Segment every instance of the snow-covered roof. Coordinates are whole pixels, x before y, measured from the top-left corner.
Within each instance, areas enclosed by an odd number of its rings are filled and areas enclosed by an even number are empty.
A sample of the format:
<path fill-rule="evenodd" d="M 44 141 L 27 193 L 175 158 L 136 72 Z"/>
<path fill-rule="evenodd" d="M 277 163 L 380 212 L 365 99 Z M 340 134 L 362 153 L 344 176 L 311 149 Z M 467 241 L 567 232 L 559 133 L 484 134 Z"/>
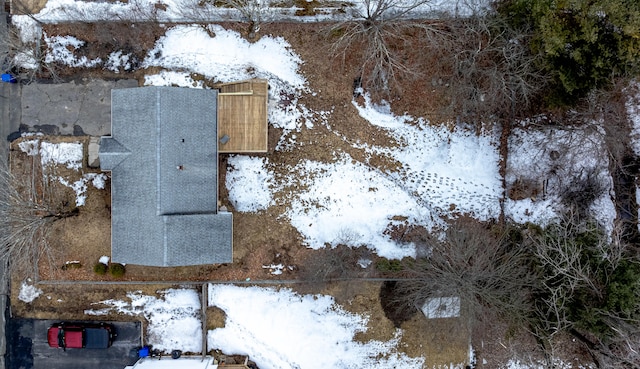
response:
<path fill-rule="evenodd" d="M 162 87 L 144 87 L 112 90 L 112 135 L 102 138 L 99 152 L 101 169 L 112 171 L 112 258 L 114 262 L 156 266 L 175 266 L 209 264 L 232 262 L 232 214 L 225 212 L 217 213 L 217 141 L 216 90 Z"/>
<path fill-rule="evenodd" d="M 155 358 L 142 358 L 132 366 L 125 367 L 125 369 L 200 369 L 217 369 L 218 365 L 214 363 L 214 359 L 208 356 L 206 357 L 182 357 L 178 359 L 165 358 L 161 359 Z"/>
<path fill-rule="evenodd" d="M 430 319 L 441 318 L 455 318 L 460 316 L 460 297 L 450 296 L 452 297 L 441 297 L 431 298 L 427 299 L 421 309 L 421 310 L 426 317 Z"/>

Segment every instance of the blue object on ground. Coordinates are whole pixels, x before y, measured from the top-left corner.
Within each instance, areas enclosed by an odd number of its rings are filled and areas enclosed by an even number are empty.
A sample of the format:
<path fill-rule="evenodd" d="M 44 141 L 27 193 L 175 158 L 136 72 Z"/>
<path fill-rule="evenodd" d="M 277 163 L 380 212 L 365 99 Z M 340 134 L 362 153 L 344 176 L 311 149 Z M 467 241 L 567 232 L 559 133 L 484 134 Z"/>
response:
<path fill-rule="evenodd" d="M 149 346 L 144 346 L 138 350 L 138 354 L 139 358 L 149 357 L 150 351 L 150 350 Z"/>
<path fill-rule="evenodd" d="M 15 77 L 8 73 L 3 73 L 1 77 L 2 78 L 2 82 L 11 83 L 16 83 L 17 81 L 15 78 Z"/>

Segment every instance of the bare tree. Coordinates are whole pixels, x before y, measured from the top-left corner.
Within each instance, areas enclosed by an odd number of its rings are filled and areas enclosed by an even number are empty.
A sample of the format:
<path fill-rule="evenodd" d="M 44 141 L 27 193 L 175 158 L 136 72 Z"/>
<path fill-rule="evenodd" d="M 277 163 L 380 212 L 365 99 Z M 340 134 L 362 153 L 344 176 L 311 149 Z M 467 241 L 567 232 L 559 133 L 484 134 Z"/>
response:
<path fill-rule="evenodd" d="M 526 231 L 528 239 L 531 243 L 534 254 L 540 267 L 541 288 L 543 292 L 535 303 L 536 313 L 540 318 L 539 323 L 533 325 L 535 333 L 546 338 L 551 338 L 558 333 L 567 331 L 572 328 L 574 323 L 569 316 L 570 306 L 575 295 L 583 287 L 599 295 L 599 287 L 595 283 L 594 271 L 589 259 L 585 257 L 584 252 L 585 244 L 576 241 L 576 234 L 588 234 L 594 237 L 594 250 L 605 252 L 606 239 L 591 225 L 585 224 L 579 221 L 577 216 L 570 214 L 561 223 L 552 225 L 545 232 Z"/>
<path fill-rule="evenodd" d="M 30 168 L 25 168 L 26 175 L 21 176 L 14 175 L 4 160 L 0 165 L 0 259 L 8 260 L 12 268 L 28 272 L 34 272 L 41 257 L 50 255 L 52 251 L 47 241 L 52 224 L 57 220 L 77 214 L 77 208 L 69 206 L 68 202 L 56 198 L 47 176 L 42 173 L 40 163 L 37 157 L 29 157 Z"/>
<path fill-rule="evenodd" d="M 42 43 L 42 36 L 41 23 L 33 14 L 29 13 L 29 7 L 18 0 L 12 1 L 12 8 L 15 13 L 27 16 L 32 20 L 32 26 L 23 26 L 23 31 L 12 25 L 5 29 L 0 30 L 0 58 L 4 63 L 2 67 L 3 72 L 11 72 L 22 83 L 28 83 L 43 75 L 47 75 L 54 80 L 58 80 L 57 65 L 47 61 L 47 45 Z"/>
<path fill-rule="evenodd" d="M 543 230 L 529 232 L 526 236 L 534 252 L 541 282 L 535 299 L 536 315 L 531 325 L 534 333 L 553 348 L 553 337 L 560 332 L 568 332 L 585 344 L 600 367 L 636 368 L 640 362 L 640 354 L 637 349 L 640 338 L 640 264 L 621 236 L 623 232 L 619 221 L 610 237 L 600 230 L 595 222 L 580 217 L 578 213 L 569 213 L 562 221 Z"/>
<path fill-rule="evenodd" d="M 256 36 L 263 24 L 271 21 L 273 17 L 272 1 L 268 0 L 223 0 L 227 5 L 239 11 L 243 19 L 248 25 L 248 37 L 254 40 Z"/>
<path fill-rule="evenodd" d="M 587 218 L 595 201 L 608 191 L 610 184 L 606 182 L 606 178 L 602 172 L 602 168 L 584 168 L 570 177 L 565 179 L 563 186 L 560 187 L 558 195 L 562 203 L 570 209 L 576 212 L 579 218 Z"/>
<path fill-rule="evenodd" d="M 609 323 L 616 333 L 607 343 L 599 342 L 599 345 L 590 345 L 591 350 L 602 368 L 636 368 L 640 367 L 640 322 L 631 322 L 626 319 L 622 319 L 614 316 L 609 319 Z"/>
<path fill-rule="evenodd" d="M 439 71 L 435 77 L 447 87 L 442 89 L 449 102 L 449 113 L 468 121 L 481 121 L 490 118 L 511 118 L 527 111 L 547 83 L 548 77 L 540 68 L 538 63 L 540 56 L 531 52 L 529 44 L 531 34 L 530 30 L 513 27 L 508 21 L 493 13 L 486 13 L 464 18 L 451 19 L 446 22 L 446 31 L 433 41 L 428 48 L 441 55 Z"/>
<path fill-rule="evenodd" d="M 300 272 L 300 278 L 310 284 L 323 284 L 333 280 L 340 280 L 353 278 L 358 276 L 362 268 L 358 266 L 358 259 L 366 252 L 366 248 L 357 248 L 355 249 L 345 245 L 339 245 L 333 248 L 329 247 L 313 251 L 306 262 Z"/>
<path fill-rule="evenodd" d="M 332 48 L 333 55 L 339 55 L 343 57 L 357 48 L 362 48 L 362 55 L 359 80 L 368 88 L 374 91 L 388 92 L 392 89 L 398 87 L 398 76 L 408 74 L 418 74 L 415 70 L 405 63 L 397 46 L 409 37 L 415 36 L 406 33 L 414 28 L 429 33 L 438 32 L 433 23 L 415 21 L 410 18 L 413 12 L 424 11 L 432 0 L 361 0 L 356 2 L 353 12 L 347 19 L 330 27 L 329 34 L 335 38 Z"/>
<path fill-rule="evenodd" d="M 247 23 L 247 30 L 248 38 L 252 40 L 256 38 L 257 34 L 260 30 L 261 26 L 272 21 L 276 14 L 277 8 L 282 8 L 294 5 L 291 0 L 282 1 L 277 3 L 271 0 L 205 0 L 204 2 L 214 6 L 231 8 L 237 11 L 241 17 L 240 21 Z"/>
<path fill-rule="evenodd" d="M 633 140 L 638 138 L 632 127 L 632 120 L 629 115 L 636 106 L 640 106 L 638 98 L 638 86 L 635 82 L 625 78 L 619 78 L 607 89 L 594 90 L 578 103 L 576 107 L 567 113 L 568 117 L 567 121 L 577 122 L 587 127 L 591 127 L 592 132 L 599 134 L 602 139 L 603 145 L 601 150 L 608 155 L 608 175 L 610 175 L 615 195 L 616 208 L 619 219 L 625 220 L 625 237 L 632 241 L 640 238 L 637 225 L 636 194 L 635 179 L 637 175 L 639 165 L 637 149 L 633 145 Z"/>
<path fill-rule="evenodd" d="M 502 316 L 517 320 L 525 319 L 531 309 L 531 290 L 537 281 L 529 266 L 530 254 L 513 239 L 508 229 L 481 223 L 469 218 L 462 218 L 453 222 L 448 228 L 442 241 L 427 236 L 425 245 L 430 251 L 429 256 L 406 264 L 406 270 L 409 274 L 408 279 L 398 284 L 400 296 L 405 296 L 407 302 L 419 306 L 428 298 L 437 297 L 457 296 L 469 310 L 470 314 L 478 320 L 482 320 L 482 316 L 490 310 L 495 311 Z"/>

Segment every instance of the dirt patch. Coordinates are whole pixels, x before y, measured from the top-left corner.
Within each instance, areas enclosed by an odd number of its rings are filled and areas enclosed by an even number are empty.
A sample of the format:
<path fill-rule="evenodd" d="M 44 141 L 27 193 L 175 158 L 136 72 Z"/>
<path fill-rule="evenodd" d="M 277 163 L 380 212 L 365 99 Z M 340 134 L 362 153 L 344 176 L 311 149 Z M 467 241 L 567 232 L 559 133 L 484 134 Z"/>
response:
<path fill-rule="evenodd" d="M 533 367 L 540 367 L 545 361 L 545 355 L 536 339 L 523 327 L 516 327 L 505 324 L 500 318 L 487 318 L 485 323 L 476 325 L 472 331 L 471 342 L 473 346 L 476 362 L 476 368 L 486 369 L 502 367 L 510 361 Z M 574 338 L 568 335 L 562 334 L 556 336 L 553 340 L 553 351 L 554 359 L 562 361 L 566 365 L 570 365 L 574 368 L 593 367 L 593 363 L 585 346 Z"/>
<path fill-rule="evenodd" d="M 38 284 L 37 288 L 42 291 L 39 297 L 29 303 L 19 300 L 17 290 L 19 290 L 23 280 L 18 278 L 12 278 L 12 287 L 16 293 L 11 293 L 11 316 L 41 319 L 82 320 L 90 320 L 96 318 L 85 314 L 86 310 L 105 308 L 98 302 L 113 299 L 120 300 L 125 299 L 126 292 L 137 291 L 150 296 L 161 296 L 156 292 L 179 286 L 173 285 L 154 284 L 130 286 L 126 289 L 120 288 L 108 285 L 89 284 L 91 285 L 69 283 L 56 285 L 48 284 Z M 113 312 L 100 318 L 106 320 L 140 320 L 143 318 L 126 315 L 118 315 Z"/>
<path fill-rule="evenodd" d="M 45 6 L 48 0 L 15 0 L 11 2 L 11 14 L 35 14 L 41 11 Z"/>
<path fill-rule="evenodd" d="M 410 356 L 423 356 L 427 359 L 425 367 L 436 367 L 445 363 L 464 363 L 468 362 L 469 356 L 469 329 L 466 317 L 452 318 L 428 319 L 420 312 L 414 315 L 412 319 L 402 324 L 403 333 L 400 346 L 403 347 L 403 352 Z"/>
<path fill-rule="evenodd" d="M 224 328 L 226 320 L 226 315 L 224 311 L 216 307 L 208 307 L 206 313 L 207 317 L 207 321 L 206 326 L 208 330 L 212 330 L 218 328 Z"/>

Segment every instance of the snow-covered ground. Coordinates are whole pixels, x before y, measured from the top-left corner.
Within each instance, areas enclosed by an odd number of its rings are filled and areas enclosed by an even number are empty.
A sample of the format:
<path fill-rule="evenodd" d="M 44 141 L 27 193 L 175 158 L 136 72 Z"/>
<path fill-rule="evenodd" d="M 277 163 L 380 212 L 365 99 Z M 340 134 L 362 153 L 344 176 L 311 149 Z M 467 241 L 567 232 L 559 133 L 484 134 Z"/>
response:
<path fill-rule="evenodd" d="M 59 182 L 63 185 L 72 189 L 76 195 L 76 206 L 84 206 L 86 199 L 86 194 L 88 183 L 91 183 L 96 189 L 104 189 L 105 181 L 108 177 L 103 173 L 77 173 L 80 175 L 79 179 L 71 181 L 67 178 L 57 175 L 55 170 L 51 170 L 54 165 L 62 165 L 77 172 L 81 171 L 84 152 L 82 143 L 78 142 L 68 142 L 54 143 L 43 141 L 39 134 L 34 136 L 26 138 L 18 144 L 18 147 L 29 156 L 39 156 L 43 170 L 43 175 L 47 181 L 54 181 Z"/>
<path fill-rule="evenodd" d="M 226 315 L 224 327 L 208 331 L 207 344 L 209 349 L 219 349 L 227 354 L 247 355 L 262 369 L 387 368 L 424 368 L 425 357 L 410 357 L 400 351 L 402 331 L 398 329 L 387 341 L 370 340 L 365 342 L 354 339 L 356 333 L 367 331 L 368 315 L 351 313 L 336 302 L 330 295 L 300 295 L 286 288 L 262 287 L 243 287 L 231 285 L 209 284 L 207 306 L 220 308 Z M 171 289 L 158 292 L 160 296 L 150 296 L 137 292 L 131 292 L 122 300 L 106 300 L 95 303 L 97 309 L 84 311 L 87 315 L 98 316 L 114 313 L 142 316 L 148 321 L 148 336 L 145 343 L 166 352 L 176 349 L 186 352 L 199 353 L 202 348 L 200 297 L 196 289 Z M 514 358 L 497 369 L 536 369 L 544 367 L 542 361 L 521 357 L 516 351 Z M 556 360 L 554 365 L 564 369 L 589 367 Z M 40 294 L 27 284 L 23 284 L 25 298 L 35 298 Z M 450 363 L 447 368 L 452 369 L 463 368 L 465 363 Z"/>
<path fill-rule="evenodd" d="M 128 293 L 125 300 L 107 300 L 94 303 L 99 308 L 85 311 L 86 315 L 99 316 L 114 313 L 136 316 L 142 316 L 148 321 L 147 333 L 145 343 L 151 345 L 156 349 L 166 352 L 170 352 L 175 349 L 187 352 L 198 353 L 202 351 L 202 330 L 200 297 L 197 291 L 192 289 L 167 289 L 159 292 L 160 297 L 145 295 L 138 291 Z"/>
<path fill-rule="evenodd" d="M 30 156 L 39 156 L 43 167 L 48 167 L 52 165 L 61 164 L 70 169 L 78 170 L 82 164 L 83 151 L 82 144 L 78 142 L 68 143 L 67 142 L 55 144 L 47 142 L 43 142 L 38 138 L 21 141 L 18 145 L 21 150 Z"/>
<path fill-rule="evenodd" d="M 562 193 L 583 193 L 585 189 L 579 185 L 586 183 L 589 176 L 599 189 L 592 204 L 579 204 L 588 206 L 591 214 L 606 230 L 611 231 L 616 217 L 613 183 L 608 167 L 609 159 L 603 139 L 603 133 L 597 124 L 589 127 L 542 128 L 534 126 L 515 128 L 509 139 L 509 152 L 507 164 L 506 183 L 508 189 L 519 188 L 519 192 L 507 197 L 505 201 L 505 217 L 519 223 L 531 222 L 542 226 L 558 219 L 568 206 L 562 201 Z"/>
<path fill-rule="evenodd" d="M 415 255 L 412 245 L 398 245 L 383 234 L 386 229 L 404 221 L 431 229 L 445 228 L 447 218 L 463 214 L 482 220 L 495 219 L 501 214 L 500 201 L 504 194 L 498 169 L 499 160 L 497 131 L 478 134 L 459 125 L 452 131 L 442 127 L 434 127 L 421 118 L 394 114 L 387 104 L 374 105 L 365 94 L 364 106 L 353 103 L 359 114 L 371 124 L 387 131 L 399 144 L 393 148 L 355 143 L 371 154 L 383 155 L 400 163 L 402 168 L 394 172 L 384 172 L 352 159 L 347 153 L 335 151 L 333 163 L 323 163 L 306 160 L 286 168 L 265 158 L 238 156 L 230 157 L 227 184 L 234 210 L 254 212 L 277 206 L 288 209 L 281 216 L 297 228 L 309 247 L 316 248 L 344 243 L 354 246 L 367 246 L 382 256 L 396 258 Z M 296 131 L 323 125 L 331 130 L 331 112 L 313 112 L 298 101 L 303 94 L 315 94 L 298 68 L 303 62 L 287 42 L 279 37 L 264 36 L 252 44 L 246 41 L 239 33 L 212 25 L 182 25 L 169 28 L 142 62 L 143 67 L 161 67 L 161 71 L 144 79 L 147 85 L 173 85 L 202 88 L 202 83 L 193 80 L 189 74 L 197 73 L 214 80 L 225 82 L 250 78 L 267 78 L 270 86 L 269 122 L 272 126 L 284 129 L 277 148 L 286 151 L 296 145 Z M 612 229 L 615 216 L 612 182 L 607 169 L 608 161 L 598 132 L 583 129 L 553 130 L 515 129 L 509 143 L 506 182 L 509 190 L 514 184 L 539 187 L 532 196 L 505 198 L 503 211 L 506 217 L 515 221 L 545 224 L 556 219 L 563 209 L 558 195 L 574 182 L 588 175 L 595 175 L 604 188 L 603 194 L 591 205 L 591 212 L 606 229 Z M 188 0 L 170 1 L 157 10 L 153 2 L 142 0 L 125 3 L 89 3 L 73 0 L 51 0 L 36 17 L 42 21 L 117 19 L 152 14 L 156 20 L 169 20 L 183 17 Z M 128 69 L 129 55 L 116 49 L 106 61 L 76 57 L 73 52 L 82 42 L 70 36 L 44 37 L 48 47 L 47 59 L 79 67 L 91 67 L 104 62 L 107 69 Z M 12 21 L 21 28 L 24 40 L 38 36 L 30 25 L 33 19 L 16 15 Z M 460 11 L 462 4 L 434 2 L 434 9 Z M 82 183 L 67 183 L 77 191 L 80 204 L 87 177 Z M 465 2 L 473 8 L 482 8 L 484 1 Z M 282 172 L 290 172 L 288 176 L 275 175 L 275 166 Z M 638 109 L 631 102 L 628 110 Z M 241 178 L 244 186 L 236 186 Z M 633 134 L 640 137 L 639 128 Z"/>
<path fill-rule="evenodd" d="M 40 23 L 54 23 L 66 21 L 92 22 L 99 21 L 121 21 L 142 22 L 146 21 L 169 22 L 214 22 L 246 20 L 246 16 L 240 11 L 224 6 L 214 7 L 211 2 L 195 0 L 166 0 L 159 3 L 154 0 L 133 0 L 125 2 L 96 2 L 90 3 L 80 0 L 49 0 L 40 12 L 31 16 L 18 16 L 16 23 L 38 33 Z M 375 8 L 375 2 L 366 2 L 362 0 L 349 1 L 325 2 L 326 6 L 318 8 L 314 15 L 299 16 L 295 12 L 301 9 L 293 3 L 273 0 L 260 0 L 257 9 L 261 10 L 260 18 L 264 23 L 272 20 L 309 22 L 342 19 L 360 16 L 367 13 L 366 7 Z M 441 0 L 421 1 L 421 6 L 416 6 L 415 2 L 408 2 L 404 0 L 398 0 L 393 3 L 400 12 L 405 12 L 411 7 L 410 15 L 428 17 L 453 16 L 467 16 L 475 13 L 484 12 L 490 9 L 491 0 Z"/>
<path fill-rule="evenodd" d="M 372 155 L 385 156 L 401 165 L 397 171 L 384 172 L 363 162 L 356 162 L 346 152 L 334 151 L 334 162 L 328 163 L 306 160 L 288 166 L 263 158 L 238 155 L 230 158 L 226 184 L 230 194 L 229 199 L 236 211 L 261 211 L 273 206 L 286 209 L 279 217 L 289 222 L 301 233 L 308 247 L 317 248 L 341 243 L 356 247 L 365 246 L 388 258 L 415 256 L 415 246 L 395 243 L 385 232 L 389 227 L 407 223 L 438 230 L 446 226 L 446 218 L 466 214 L 482 220 L 495 219 L 500 215 L 500 201 L 503 192 L 499 172 L 498 131 L 489 131 L 478 134 L 475 129 L 459 126 L 452 130 L 445 127 L 434 127 L 420 117 L 396 116 L 386 104 L 375 105 L 367 98 L 363 106 L 354 103 L 354 109 L 372 125 L 386 132 L 398 142 L 396 148 L 381 147 L 373 144 L 355 143 L 356 147 Z M 304 129 L 311 130 L 322 126 L 331 130 L 331 112 L 314 112 L 297 101 L 304 94 L 315 94 L 299 71 L 302 60 L 281 37 L 264 36 L 255 43 L 248 43 L 239 33 L 214 25 L 180 25 L 168 29 L 142 63 L 146 66 L 161 67 L 164 71 L 146 77 L 146 84 L 203 87 L 191 80 L 190 73 L 197 73 L 222 82 L 252 78 L 267 78 L 270 86 L 269 123 L 284 130 L 277 149 L 284 151 L 296 146 L 296 133 Z M 67 45 L 77 46 L 77 41 L 59 42 L 50 45 L 52 57 L 71 65 L 78 63 Z M 126 61 L 120 53 L 119 60 Z"/>
<path fill-rule="evenodd" d="M 272 207 L 282 208 L 281 219 L 290 222 L 300 233 L 309 247 L 317 248 L 344 243 L 354 246 L 364 246 L 389 259 L 415 255 L 415 246 L 395 243 L 384 232 L 390 226 L 405 222 L 436 230 L 446 227 L 446 220 L 464 213 L 481 220 L 498 218 L 504 193 L 499 172 L 498 131 L 477 132 L 462 125 L 451 129 L 433 126 L 422 118 L 396 114 L 385 104 L 375 105 L 367 98 L 362 106 L 354 102 L 353 107 L 361 117 L 396 140 L 395 148 L 360 142 L 353 145 L 370 155 L 384 156 L 400 164 L 397 170 L 383 171 L 336 149 L 331 162 L 305 160 L 286 166 L 267 157 L 231 156 L 228 161 L 226 184 L 235 212 L 263 212 Z M 357 342 L 353 336 L 366 330 L 367 316 L 348 312 L 329 296 L 297 294 L 287 289 L 210 285 L 208 305 L 222 309 L 226 315 L 225 327 L 208 332 L 208 349 L 219 348 L 229 354 L 247 354 L 262 368 L 422 368 L 426 358 L 411 358 L 398 351 L 402 330 L 387 341 Z M 220 82 L 265 77 L 271 85 L 269 123 L 283 130 L 277 149 L 285 153 L 297 145 L 296 138 L 299 131 L 325 127 L 340 136 L 331 126 L 331 111 L 313 111 L 298 102 L 303 94 L 315 94 L 298 68 L 304 62 L 283 38 L 266 36 L 254 43 L 246 42 L 239 33 L 214 25 L 182 25 L 169 28 L 141 64 L 164 69 L 145 78 L 146 85 L 175 85 L 203 89 L 202 83 L 193 80 L 189 73 L 198 73 Z M 546 191 L 518 200 L 506 200 L 504 214 L 515 221 L 551 222 L 559 213 L 557 192 L 574 176 L 581 176 L 591 170 L 606 188 L 591 210 L 607 228 L 614 217 L 611 180 L 598 135 L 592 132 L 557 132 L 516 129 L 511 139 L 507 178 L 508 187 L 517 180 L 544 184 Z M 153 296 L 131 291 L 124 300 L 101 301 L 86 314 L 99 316 L 113 312 L 143 316 L 149 321 L 147 342 L 160 349 L 201 352 L 202 339 L 199 293 L 191 289 L 170 289 Z M 185 18 L 183 0 L 165 1 L 166 10 L 152 1 L 98 2 L 51 0 L 36 19 L 52 23 L 62 20 L 130 19 L 143 16 L 165 21 Z M 112 70 L 130 70 L 130 55 L 117 49 L 105 60 L 80 59 L 72 52 L 82 41 L 69 37 L 46 37 L 48 59 L 76 67 L 100 66 Z M 80 161 L 71 146 L 43 147 L 35 138 L 23 151 L 72 168 Z M 28 16 L 13 16 L 13 23 L 20 28 L 23 41 L 39 38 L 38 25 Z M 536 363 L 522 364 L 514 359 L 507 368 L 538 368 Z M 37 298 L 38 291 L 24 284 L 24 299 Z M 77 191 L 80 205 L 83 184 L 67 183 Z M 99 186 L 101 181 L 94 176 L 83 181 Z"/>
<path fill-rule="evenodd" d="M 299 295 L 290 290 L 258 287 L 239 287 L 231 285 L 209 285 L 209 305 L 222 309 L 226 315 L 225 327 L 209 331 L 207 339 L 208 347 L 219 349 L 229 354 L 249 355 L 262 369 L 309 368 L 421 368 L 425 358 L 411 358 L 397 351 L 402 333 L 399 329 L 389 341 L 356 342 L 353 335 L 367 330 L 368 317 L 346 311 L 329 296 L 317 295 Z M 126 300 L 106 300 L 95 303 L 97 309 L 84 311 L 88 315 L 101 316 L 112 312 L 145 317 L 148 322 L 146 343 L 166 352 L 177 349 L 187 352 L 198 353 L 202 351 L 201 306 L 198 291 L 191 289 L 169 289 L 159 293 L 160 297 L 144 295 L 139 292 L 128 293 Z"/>
<path fill-rule="evenodd" d="M 395 243 L 384 233 L 388 227 L 406 222 L 424 226 L 429 229 L 446 227 L 445 219 L 465 213 L 482 220 L 496 218 L 500 215 L 501 182 L 498 169 L 497 133 L 488 131 L 480 135 L 461 126 L 453 131 L 443 127 L 434 127 L 421 120 L 406 116 L 396 116 L 385 106 L 377 106 L 368 101 L 364 107 L 355 105 L 360 115 L 372 124 L 385 130 L 397 140 L 398 148 L 388 148 L 361 144 L 368 152 L 387 156 L 401 163 L 401 169 L 394 172 L 383 172 L 364 163 L 354 161 L 347 153 L 334 151 L 335 162 L 324 163 L 307 160 L 283 170 L 281 164 L 277 165 L 280 173 L 285 172 L 291 175 L 276 175 L 274 171 L 276 166 L 267 159 L 236 156 L 229 159 L 227 182 L 231 204 L 240 211 L 258 211 L 274 205 L 284 205 L 288 209 L 283 215 L 303 236 L 309 247 L 321 248 L 328 244 L 334 245 L 365 246 L 388 258 L 415 256 L 415 246 Z M 274 199 L 278 191 L 287 194 L 280 203 Z M 241 181 L 249 182 L 251 186 L 233 186 Z"/>
<path fill-rule="evenodd" d="M 229 285 L 209 285 L 209 305 L 222 309 L 226 315 L 225 327 L 209 331 L 208 336 L 208 346 L 219 348 L 225 352 L 232 352 L 245 355 L 250 355 L 260 368 L 268 369 L 309 368 L 422 368 L 424 358 L 412 358 L 397 351 L 402 332 L 397 330 L 394 337 L 387 341 L 378 341 L 358 342 L 354 340 L 355 333 L 367 331 L 368 317 L 346 311 L 329 296 L 319 295 L 300 295 L 288 289 L 280 289 L 256 287 L 240 287 Z"/>

